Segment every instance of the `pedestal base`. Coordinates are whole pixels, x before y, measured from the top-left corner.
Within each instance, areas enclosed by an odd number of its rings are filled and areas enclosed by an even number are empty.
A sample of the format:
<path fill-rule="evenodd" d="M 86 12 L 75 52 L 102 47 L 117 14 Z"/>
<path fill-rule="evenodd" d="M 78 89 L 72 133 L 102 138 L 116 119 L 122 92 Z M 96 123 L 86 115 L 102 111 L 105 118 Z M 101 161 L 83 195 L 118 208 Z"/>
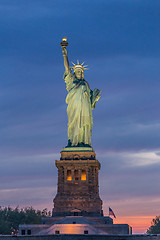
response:
<path fill-rule="evenodd" d="M 99 216 L 103 215 L 102 212 L 102 201 L 99 196 L 98 176 L 98 172 L 100 168 L 100 164 L 98 160 L 96 160 L 96 155 L 94 151 L 77 151 L 77 148 L 76 151 L 61 151 L 61 158 L 59 161 L 55 161 L 56 166 L 58 169 L 58 189 L 57 194 L 54 200 L 53 216 Z"/>

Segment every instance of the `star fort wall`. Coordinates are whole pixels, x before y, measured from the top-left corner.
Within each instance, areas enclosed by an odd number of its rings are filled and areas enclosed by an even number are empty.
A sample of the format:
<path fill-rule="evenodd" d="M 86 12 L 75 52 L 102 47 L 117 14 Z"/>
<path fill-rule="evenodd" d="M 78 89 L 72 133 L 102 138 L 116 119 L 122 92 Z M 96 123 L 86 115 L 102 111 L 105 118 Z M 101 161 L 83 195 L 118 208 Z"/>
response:
<path fill-rule="evenodd" d="M 81 239 L 86 240 L 160 240 L 160 236 L 158 235 L 150 236 L 152 235 L 129 235 L 131 236 L 121 235 L 101 235 L 95 236 L 97 235 L 89 235 L 67 234 L 69 235 L 62 234 L 64 235 L 59 235 L 33 236 L 0 236 L 0 240 L 83 240 Z"/>

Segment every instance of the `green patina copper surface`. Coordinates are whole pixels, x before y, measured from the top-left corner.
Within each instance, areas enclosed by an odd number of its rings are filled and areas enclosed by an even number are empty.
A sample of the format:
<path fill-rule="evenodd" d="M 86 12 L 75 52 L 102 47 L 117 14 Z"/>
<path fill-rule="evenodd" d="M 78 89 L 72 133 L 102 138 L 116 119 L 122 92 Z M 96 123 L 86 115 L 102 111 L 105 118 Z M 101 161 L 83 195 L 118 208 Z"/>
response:
<path fill-rule="evenodd" d="M 75 146 L 77 147 L 68 147 L 62 148 L 62 152 L 87 152 L 85 151 L 90 152 L 94 152 L 93 148 L 91 147 L 79 147 Z"/>
<path fill-rule="evenodd" d="M 68 120 L 68 138 L 69 146 L 76 146 L 78 147 L 83 146 L 86 148 L 91 146 L 91 141 L 93 121 L 92 110 L 95 108 L 96 104 L 100 97 L 100 90 L 96 89 L 92 92 L 88 83 L 84 78 L 84 72 L 85 66 L 82 64 L 74 64 L 73 73 L 70 67 L 67 54 L 66 46 L 62 46 L 62 50 L 64 58 L 64 64 L 65 68 L 64 79 L 66 84 L 66 88 L 68 92 L 66 99 L 66 103 L 68 104 L 67 110 Z"/>

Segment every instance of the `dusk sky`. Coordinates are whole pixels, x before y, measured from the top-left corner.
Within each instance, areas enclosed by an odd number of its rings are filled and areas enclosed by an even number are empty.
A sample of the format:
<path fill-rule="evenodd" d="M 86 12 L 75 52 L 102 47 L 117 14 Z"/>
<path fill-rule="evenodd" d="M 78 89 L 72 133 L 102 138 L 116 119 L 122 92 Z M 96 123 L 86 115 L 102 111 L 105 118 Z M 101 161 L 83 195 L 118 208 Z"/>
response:
<path fill-rule="evenodd" d="M 54 162 L 60 158 L 60 152 L 67 144 L 67 117 L 65 100 L 67 93 L 63 77 L 64 70 L 63 59 L 60 44 L 62 37 L 67 36 L 69 44 L 68 49 L 69 60 L 75 62 L 79 59 L 81 64 L 84 60 L 90 70 L 85 71 L 85 79 L 89 82 L 91 89 L 97 88 L 102 91 L 101 97 L 93 111 L 94 122 L 92 140 L 92 145 L 101 164 L 101 169 L 99 174 L 100 194 L 103 201 L 104 216 L 108 214 L 108 206 L 112 208 L 117 217 L 114 223 L 129 223 L 133 228 L 133 233 L 144 233 L 149 226 L 153 217 L 160 214 L 160 77 L 160 0 L 83 0 L 79 1 L 71 0 L 0 0 L 0 206 L 32 206 L 37 209 L 47 208 L 51 210 L 53 206 L 52 202 L 57 190 L 57 170 Z"/>

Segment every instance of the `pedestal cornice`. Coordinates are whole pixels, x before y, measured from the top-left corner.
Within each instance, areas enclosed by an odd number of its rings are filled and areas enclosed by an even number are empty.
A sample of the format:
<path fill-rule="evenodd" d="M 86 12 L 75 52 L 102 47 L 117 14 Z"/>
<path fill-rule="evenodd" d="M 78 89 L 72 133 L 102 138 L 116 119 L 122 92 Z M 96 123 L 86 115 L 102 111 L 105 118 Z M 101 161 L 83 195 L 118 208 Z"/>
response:
<path fill-rule="evenodd" d="M 65 169 L 66 166 L 66 168 L 71 167 L 78 167 L 76 168 L 82 167 L 82 166 L 87 168 L 92 166 L 93 167 L 99 168 L 98 169 L 99 171 L 101 166 L 98 160 L 84 160 L 78 159 L 80 160 L 55 160 L 55 164 L 57 168 L 61 167 L 62 165 Z"/>

